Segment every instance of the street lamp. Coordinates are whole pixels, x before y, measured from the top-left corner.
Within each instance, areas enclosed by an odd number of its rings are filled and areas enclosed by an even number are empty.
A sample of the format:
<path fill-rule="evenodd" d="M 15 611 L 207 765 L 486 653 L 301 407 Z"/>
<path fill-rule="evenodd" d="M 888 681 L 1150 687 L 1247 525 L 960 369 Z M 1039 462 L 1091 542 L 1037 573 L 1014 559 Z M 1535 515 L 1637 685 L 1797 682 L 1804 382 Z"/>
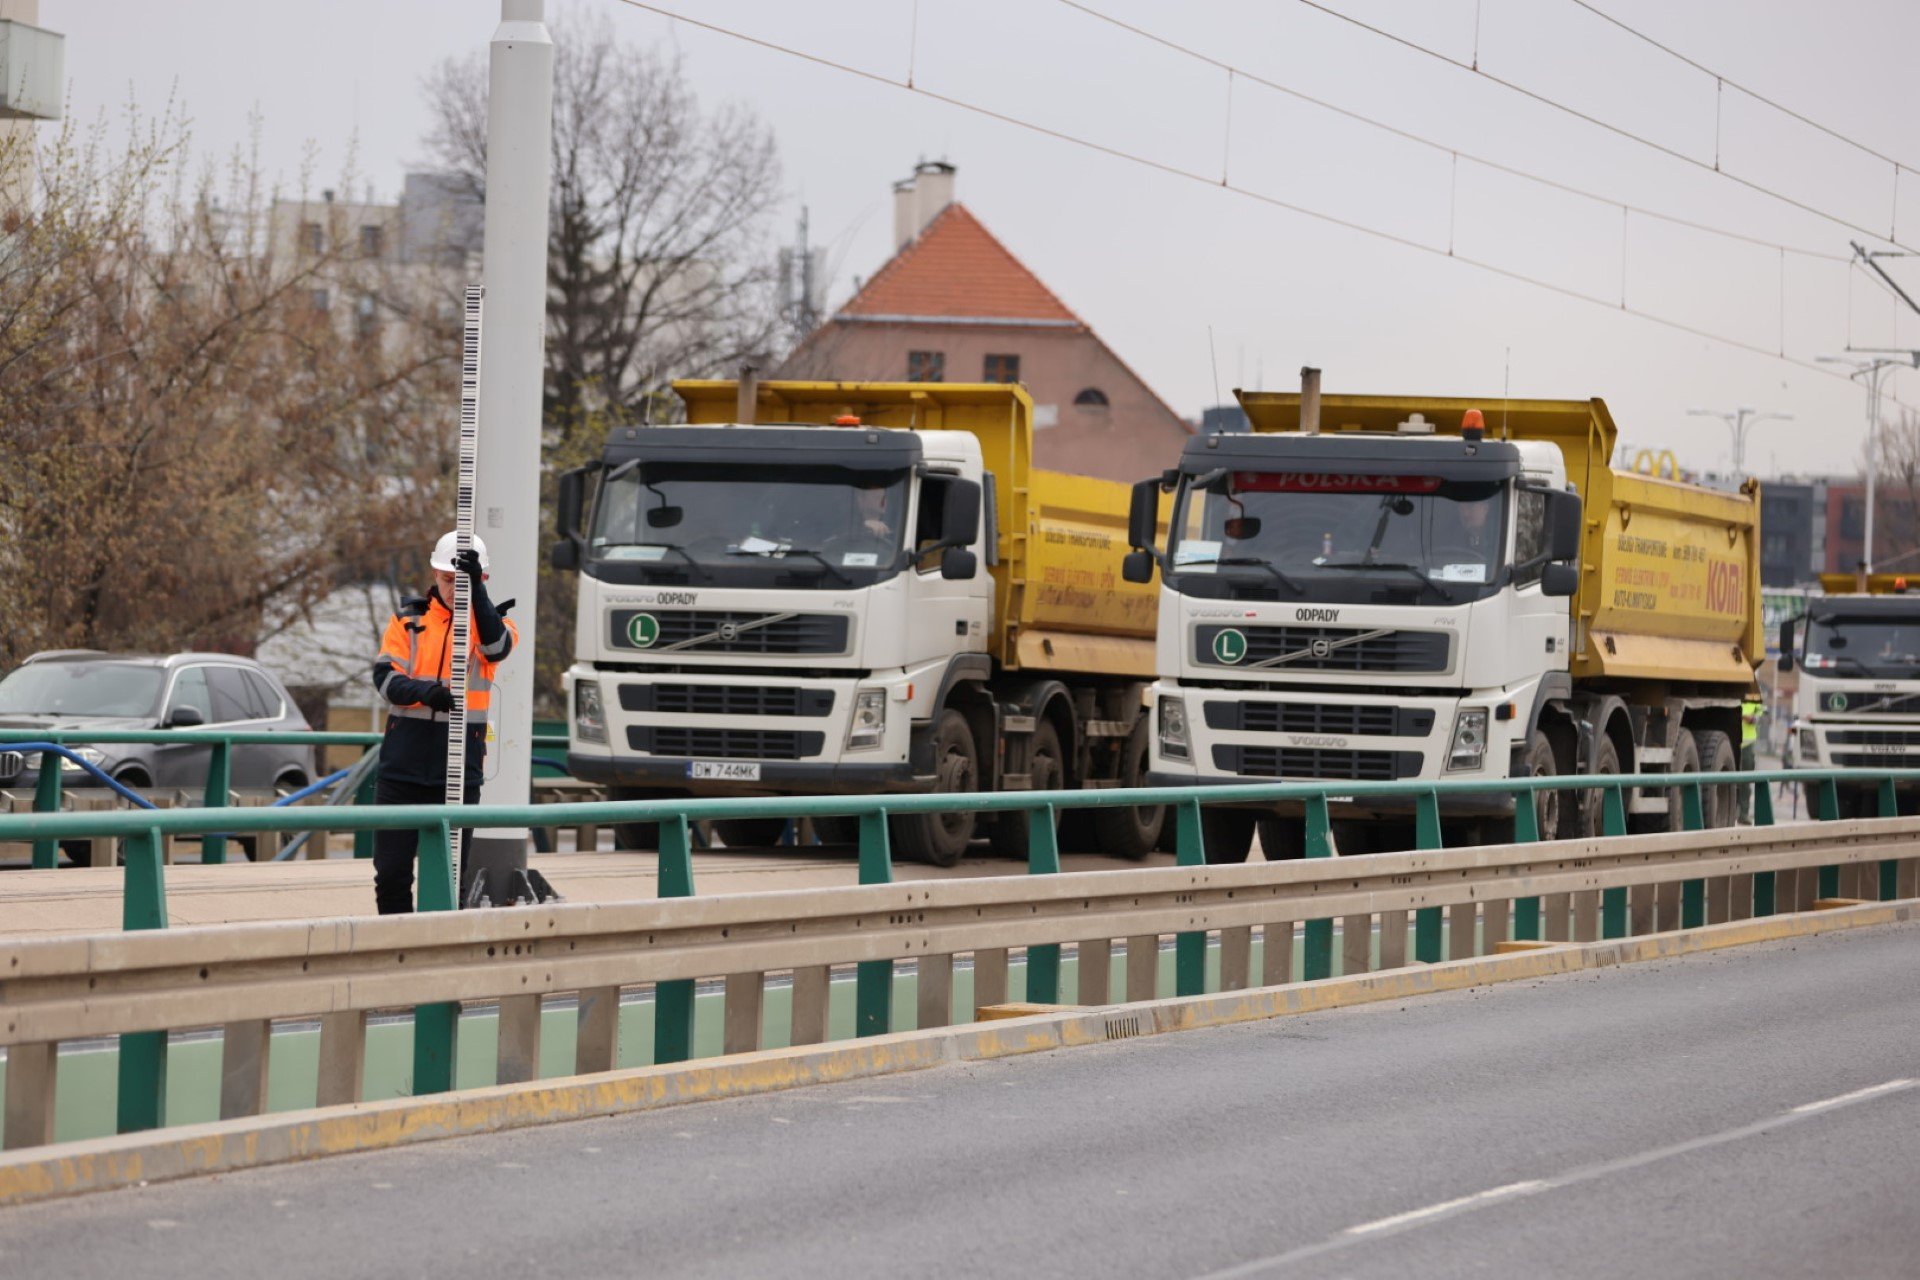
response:
<path fill-rule="evenodd" d="M 1879 466 L 1879 407 L 1882 382 L 1887 369 L 1908 365 L 1920 366 L 1920 353 L 1911 353 L 1908 360 L 1899 360 L 1877 356 L 1856 357 L 1848 356 L 1817 356 L 1817 362 L 1849 365 L 1855 370 L 1851 378 L 1858 379 L 1865 375 L 1868 405 L 1866 504 L 1861 572 L 1868 575 L 1873 571 L 1876 479 Z"/>
<path fill-rule="evenodd" d="M 1748 429 L 1751 424 L 1769 420 L 1792 421 L 1794 416 L 1790 413 L 1778 412 L 1761 412 L 1751 407 L 1741 406 L 1729 412 L 1696 407 L 1687 409 L 1687 415 L 1717 417 L 1726 422 L 1732 434 L 1732 467 L 1736 476 L 1744 475 L 1744 458 Z"/>

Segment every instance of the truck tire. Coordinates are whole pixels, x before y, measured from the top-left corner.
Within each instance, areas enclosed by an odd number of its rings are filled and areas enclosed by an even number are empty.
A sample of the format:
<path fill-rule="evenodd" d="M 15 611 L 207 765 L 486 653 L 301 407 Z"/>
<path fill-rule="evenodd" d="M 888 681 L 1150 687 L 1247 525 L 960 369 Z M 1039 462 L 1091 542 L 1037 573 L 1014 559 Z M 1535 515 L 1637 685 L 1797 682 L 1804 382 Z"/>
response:
<path fill-rule="evenodd" d="M 1544 789 L 1533 793 L 1527 802 L 1533 802 L 1539 839 L 1543 841 L 1555 840 L 1561 836 L 1564 826 L 1563 817 L 1568 807 L 1568 801 L 1577 793 L 1561 790 Z M 1559 775 L 1558 761 L 1551 742 L 1546 735 L 1536 730 L 1529 737 L 1523 760 L 1524 776 L 1532 778 L 1554 777 Z"/>
<path fill-rule="evenodd" d="M 1642 833 L 1681 831 L 1685 829 L 1683 788 L 1676 786 L 1663 789 L 1668 803 L 1667 813 L 1640 815 L 1630 819 L 1630 829 Z M 1673 774 L 1696 773 L 1701 771 L 1701 754 L 1697 740 L 1691 731 L 1682 728 L 1675 737 L 1668 771 Z M 1713 825 L 1707 812 L 1706 796 L 1702 790 L 1703 825 Z"/>
<path fill-rule="evenodd" d="M 1202 810 L 1202 826 L 1205 848 L 1205 859 L 1208 864 L 1244 863 L 1248 856 L 1259 815 L 1253 811 L 1213 808 Z"/>
<path fill-rule="evenodd" d="M 856 844 L 859 836 L 859 818 L 852 816 L 813 817 L 811 823 L 815 837 L 823 844 L 835 845 L 842 844 Z"/>
<path fill-rule="evenodd" d="M 1738 757 L 1730 737 L 1725 733 L 1714 730 L 1703 730 L 1696 737 L 1700 773 L 1727 773 L 1737 769 Z M 1733 827 L 1737 823 L 1738 809 L 1737 784 L 1702 786 L 1703 823 L 1708 828 Z"/>
<path fill-rule="evenodd" d="M 760 817 L 735 819 L 715 820 L 712 824 L 713 832 L 727 848 L 765 848 L 775 846 L 788 826 L 788 819 L 779 817 Z"/>
<path fill-rule="evenodd" d="M 1578 835 L 1590 838 L 1599 836 L 1603 833 L 1604 792 L 1598 789 L 1579 792 Z M 1591 776 L 1619 775 L 1620 771 L 1619 754 L 1611 739 L 1603 738 L 1598 747 Z"/>
<path fill-rule="evenodd" d="M 1256 827 L 1264 858 L 1268 863 L 1295 860 L 1305 858 L 1305 819 L 1273 816 L 1262 816 L 1257 819 Z"/>
<path fill-rule="evenodd" d="M 617 822 L 612 825 L 616 850 L 658 850 L 660 824 L 656 822 Z M 645 789 L 612 785 L 608 791 L 608 799 L 618 801 L 656 799 L 661 797 Z"/>
<path fill-rule="evenodd" d="M 1140 806 L 1124 808 L 1103 808 L 1090 811 L 1100 851 L 1116 857 L 1132 860 L 1144 859 L 1155 850 L 1166 822 L 1167 812 L 1165 806 Z M 1150 758 L 1149 720 L 1142 714 L 1123 748 L 1125 753 L 1118 780 L 1120 787 L 1130 788 L 1144 785 Z"/>
<path fill-rule="evenodd" d="M 904 815 L 891 820 L 891 839 L 903 858 L 941 867 L 952 867 L 961 860 L 974 836 L 977 815 L 971 808 L 946 812 Z M 974 737 L 964 717 L 955 708 L 942 709 L 934 728 L 932 744 L 936 778 L 935 793 L 971 792 L 978 789 L 978 758 Z"/>
<path fill-rule="evenodd" d="M 1029 751 L 1029 775 L 1033 791 L 1061 790 L 1067 786 L 1062 747 L 1057 730 L 1051 722 L 1042 721 L 1035 729 Z M 991 822 L 991 839 L 995 854 L 1026 861 L 1032 853 L 1028 818 L 1025 812 L 1006 812 L 996 815 Z M 1059 846 L 1058 813 L 1056 809 L 1056 850 Z"/>

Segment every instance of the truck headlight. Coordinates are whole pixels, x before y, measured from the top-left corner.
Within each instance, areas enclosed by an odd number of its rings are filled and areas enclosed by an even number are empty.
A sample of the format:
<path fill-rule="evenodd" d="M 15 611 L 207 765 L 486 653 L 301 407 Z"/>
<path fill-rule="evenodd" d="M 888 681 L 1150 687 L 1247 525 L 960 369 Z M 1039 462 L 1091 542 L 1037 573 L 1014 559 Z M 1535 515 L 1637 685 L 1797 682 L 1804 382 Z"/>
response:
<path fill-rule="evenodd" d="M 1189 737 L 1183 702 L 1180 698 L 1163 696 L 1158 701 L 1158 732 L 1161 755 L 1173 759 L 1188 759 L 1190 755 Z"/>
<path fill-rule="evenodd" d="M 887 711 L 886 691 L 882 689 L 864 689 L 856 692 L 852 719 L 846 741 L 846 750 L 853 751 L 875 749 L 882 745 L 886 725 Z"/>
<path fill-rule="evenodd" d="M 574 713 L 575 736 L 579 742 L 605 744 L 608 740 L 607 727 L 599 683 L 592 680 L 580 680 L 575 682 Z"/>
<path fill-rule="evenodd" d="M 1456 718 L 1446 767 L 1449 771 L 1474 770 L 1481 768 L 1485 760 L 1487 745 L 1488 711 L 1484 709 L 1467 709 L 1459 712 Z"/>

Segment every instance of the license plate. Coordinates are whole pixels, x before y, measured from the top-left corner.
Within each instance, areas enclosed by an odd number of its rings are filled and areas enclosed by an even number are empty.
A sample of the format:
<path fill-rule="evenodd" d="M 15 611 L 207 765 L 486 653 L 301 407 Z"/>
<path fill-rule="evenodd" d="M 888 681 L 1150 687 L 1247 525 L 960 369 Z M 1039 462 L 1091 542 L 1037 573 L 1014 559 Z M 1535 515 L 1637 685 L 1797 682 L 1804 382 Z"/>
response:
<path fill-rule="evenodd" d="M 761 765 L 757 762 L 707 761 L 694 761 L 687 764 L 688 776 L 693 779 L 758 782 L 761 776 Z"/>

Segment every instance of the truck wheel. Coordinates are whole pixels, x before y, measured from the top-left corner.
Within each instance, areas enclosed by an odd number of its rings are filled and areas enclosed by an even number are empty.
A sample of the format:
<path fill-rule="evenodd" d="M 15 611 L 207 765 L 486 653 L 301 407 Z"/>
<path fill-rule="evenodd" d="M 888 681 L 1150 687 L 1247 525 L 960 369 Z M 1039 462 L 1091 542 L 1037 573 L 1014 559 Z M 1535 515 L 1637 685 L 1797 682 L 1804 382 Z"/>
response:
<path fill-rule="evenodd" d="M 659 839 L 659 822 L 622 822 L 612 824 L 616 848 L 623 851 L 642 850 L 657 850 Z M 640 788 L 614 786 L 609 788 L 609 799 L 617 801 L 658 799 L 659 795 Z"/>
<path fill-rule="evenodd" d="M 1297 860 L 1305 857 L 1305 823 L 1303 818 L 1290 818 L 1274 816 L 1257 817 L 1256 828 L 1264 859 L 1268 862 L 1276 862 Z"/>
<path fill-rule="evenodd" d="M 1563 812 L 1573 792 L 1545 789 L 1533 793 L 1525 802 L 1534 804 L 1538 838 L 1544 842 L 1559 838 L 1562 833 Z M 1524 775 L 1531 778 L 1549 778 L 1558 776 L 1558 761 L 1551 742 L 1546 735 L 1536 731 L 1530 735 L 1523 760 Z"/>
<path fill-rule="evenodd" d="M 1066 787 L 1063 753 L 1057 730 L 1053 724 L 1043 721 L 1036 727 L 1029 752 L 1029 775 L 1033 791 L 1061 790 Z M 991 839 L 995 854 L 1025 860 L 1030 856 L 1031 846 L 1027 814 L 1021 812 L 1005 812 L 991 820 Z M 1059 846 L 1058 814 L 1056 810 L 1056 850 Z"/>
<path fill-rule="evenodd" d="M 1247 859 L 1259 814 L 1251 811 L 1213 808 L 1201 810 L 1206 862 L 1210 864 L 1244 863 Z"/>
<path fill-rule="evenodd" d="M 961 860 L 974 836 L 977 815 L 971 808 L 946 812 L 905 815 L 891 820 L 891 838 L 903 858 L 951 868 Z M 978 760 L 974 737 L 964 717 L 956 710 L 948 708 L 941 712 L 933 733 L 933 754 L 936 776 L 935 793 L 973 792 L 978 788 Z"/>
<path fill-rule="evenodd" d="M 1677 832 L 1685 829 L 1683 788 L 1676 786 L 1663 789 L 1669 805 L 1666 814 L 1647 814 L 1630 819 L 1630 828 L 1636 832 Z M 1697 740 L 1691 731 L 1682 728 L 1675 737 L 1668 772 L 1676 774 L 1700 772 L 1701 756 Z M 1712 826 L 1703 791 L 1702 800 L 1703 824 Z"/>
<path fill-rule="evenodd" d="M 1700 771 L 1707 773 L 1727 773 L 1737 769 L 1738 758 L 1730 737 L 1719 731 L 1703 730 L 1696 737 Z M 1738 788 L 1736 784 L 1723 784 L 1702 787 L 1703 822 L 1707 828 L 1731 827 L 1736 824 L 1738 813 Z"/>
<path fill-rule="evenodd" d="M 858 817 L 844 816 L 818 817 L 811 820 L 814 834 L 821 843 L 832 845 L 858 843 L 859 821 Z"/>
<path fill-rule="evenodd" d="M 726 847 L 738 849 L 745 848 L 765 848 L 775 846 L 787 827 L 789 819 L 777 817 L 716 820 L 712 823 L 713 832 Z"/>
<path fill-rule="evenodd" d="M 1125 808 L 1103 808 L 1090 811 L 1100 850 L 1113 856 L 1134 860 L 1144 859 L 1156 848 L 1167 820 L 1165 806 L 1141 806 Z M 1126 753 L 1118 780 L 1120 786 L 1128 788 L 1144 786 L 1150 758 L 1149 721 L 1144 714 L 1136 724 L 1123 749 Z"/>
<path fill-rule="evenodd" d="M 1603 830 L 1604 794 L 1599 788 L 1580 793 L 1578 831 L 1580 835 L 1591 838 L 1600 836 Z M 1620 774 L 1620 764 L 1617 750 L 1611 739 L 1603 739 L 1597 749 L 1592 776 L 1610 776 Z"/>

